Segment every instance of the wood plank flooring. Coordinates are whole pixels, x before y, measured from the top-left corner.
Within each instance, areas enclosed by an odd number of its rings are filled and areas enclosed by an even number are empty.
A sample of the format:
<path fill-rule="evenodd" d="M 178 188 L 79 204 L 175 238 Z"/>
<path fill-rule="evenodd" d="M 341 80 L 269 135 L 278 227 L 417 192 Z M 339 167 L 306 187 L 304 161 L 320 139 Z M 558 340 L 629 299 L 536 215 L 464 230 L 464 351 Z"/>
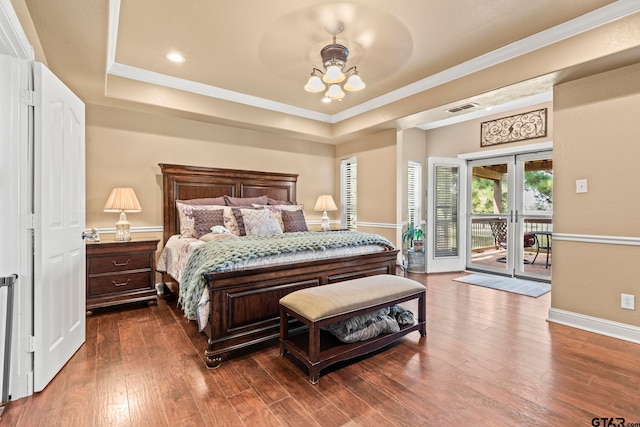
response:
<path fill-rule="evenodd" d="M 427 285 L 428 336 L 422 339 L 416 331 L 389 348 L 356 362 L 341 364 L 322 372 L 318 385 L 311 385 L 306 374 L 289 358 L 278 357 L 277 342 L 234 355 L 217 369 L 207 370 L 204 365 L 205 336 L 197 333 L 195 323 L 186 321 L 172 299 L 160 299 L 157 306 L 131 306 L 114 311 L 97 312 L 87 319 L 87 341 L 42 393 L 9 403 L 0 421 L 1 426 L 341 426 L 427 426 L 460 425 L 501 426 L 593 425 L 592 418 L 625 418 L 627 424 L 640 423 L 640 345 L 610 338 L 546 322 L 550 293 L 536 299 L 451 281 L 462 274 L 409 275 Z"/>

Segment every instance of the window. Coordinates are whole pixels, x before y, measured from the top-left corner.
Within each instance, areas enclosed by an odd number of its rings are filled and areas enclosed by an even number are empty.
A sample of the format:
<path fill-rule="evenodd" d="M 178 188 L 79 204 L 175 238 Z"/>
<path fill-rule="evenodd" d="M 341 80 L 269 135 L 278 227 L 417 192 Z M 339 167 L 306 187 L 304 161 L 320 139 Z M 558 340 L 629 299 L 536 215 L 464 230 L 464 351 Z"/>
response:
<path fill-rule="evenodd" d="M 434 257 L 441 257 L 458 256 L 458 231 L 457 227 L 458 221 L 457 217 L 458 213 L 458 192 L 459 168 L 451 166 L 435 166 L 434 207 L 434 219 L 435 223 L 434 234 Z"/>
<path fill-rule="evenodd" d="M 421 177 L 422 163 L 414 161 L 408 161 L 408 190 L 407 197 L 408 195 L 407 210 L 407 223 L 419 226 L 421 222 Z"/>
<path fill-rule="evenodd" d="M 351 230 L 356 230 L 357 226 L 357 159 L 353 156 L 352 158 L 341 160 L 341 217 L 342 227 Z"/>

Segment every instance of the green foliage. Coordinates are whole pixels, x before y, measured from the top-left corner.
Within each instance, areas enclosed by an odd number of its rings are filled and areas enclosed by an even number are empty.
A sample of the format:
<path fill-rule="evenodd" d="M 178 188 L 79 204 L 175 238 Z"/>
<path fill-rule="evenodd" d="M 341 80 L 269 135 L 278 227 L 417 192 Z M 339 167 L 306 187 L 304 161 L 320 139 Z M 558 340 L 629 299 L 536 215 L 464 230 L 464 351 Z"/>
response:
<path fill-rule="evenodd" d="M 533 171 L 525 172 L 525 189 L 534 192 L 534 196 L 540 210 L 545 210 L 547 207 L 552 205 L 553 177 L 550 171 L 540 170 L 542 171 Z"/>
<path fill-rule="evenodd" d="M 494 181 L 489 179 L 484 178 L 474 177 L 472 181 L 472 212 L 475 214 L 489 214 L 502 213 L 500 207 L 495 204 L 494 197 Z M 503 189 L 501 197 L 502 201 L 502 210 L 506 209 L 506 200 L 507 196 L 506 183 L 502 187 Z"/>
<path fill-rule="evenodd" d="M 472 212 L 475 214 L 489 214 L 504 213 L 507 205 L 507 188 L 506 181 L 502 183 L 501 206 L 497 206 L 494 200 L 494 181 L 489 179 L 484 178 L 474 177 L 472 181 Z M 541 170 L 525 172 L 525 178 L 524 189 L 531 192 L 536 202 L 536 209 L 543 211 L 547 210 L 552 206 L 553 182 L 553 175 L 551 171 Z"/>
<path fill-rule="evenodd" d="M 408 244 L 409 247 L 413 246 L 413 242 L 416 240 L 423 240 L 425 232 L 421 226 L 416 227 L 413 223 L 409 223 L 402 236 L 403 242 Z"/>

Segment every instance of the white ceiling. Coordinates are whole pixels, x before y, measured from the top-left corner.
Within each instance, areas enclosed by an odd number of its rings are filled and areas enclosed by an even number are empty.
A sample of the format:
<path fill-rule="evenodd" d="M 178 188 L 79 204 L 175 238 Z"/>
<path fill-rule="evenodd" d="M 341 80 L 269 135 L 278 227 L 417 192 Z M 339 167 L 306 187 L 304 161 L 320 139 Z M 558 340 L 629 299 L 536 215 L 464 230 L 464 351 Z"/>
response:
<path fill-rule="evenodd" d="M 198 102 L 210 103 L 207 114 L 198 114 L 197 119 L 234 123 L 239 126 L 254 119 L 245 106 L 284 115 L 278 122 L 301 118 L 325 124 L 335 124 L 559 41 L 639 11 L 640 3 L 636 0 L 429 0 L 308 1 L 292 0 L 181 1 L 169 0 L 25 0 L 49 67 L 86 102 L 139 109 L 154 105 L 166 107 L 168 97 L 162 87 L 198 95 Z M 325 104 L 320 102 L 321 95 L 307 93 L 302 89 L 313 67 L 321 67 L 319 50 L 333 40 L 325 28 L 339 20 L 346 28 L 336 39 L 350 49 L 347 66 L 356 65 L 367 86 L 362 92 L 348 93 L 344 100 Z M 464 99 L 458 102 L 474 101 L 480 105 L 465 117 L 494 114 L 498 109 L 547 101 L 556 76 L 547 75 Z M 417 110 L 396 121 L 393 126 L 431 128 L 462 120 L 444 111 L 450 104 L 424 110 Z M 186 57 L 186 62 L 177 64 L 167 61 L 166 54 L 177 51 Z M 185 112 L 191 108 L 174 103 L 170 109 Z M 138 88 L 144 97 L 129 96 L 133 87 Z M 380 124 L 387 119 L 381 115 Z"/>

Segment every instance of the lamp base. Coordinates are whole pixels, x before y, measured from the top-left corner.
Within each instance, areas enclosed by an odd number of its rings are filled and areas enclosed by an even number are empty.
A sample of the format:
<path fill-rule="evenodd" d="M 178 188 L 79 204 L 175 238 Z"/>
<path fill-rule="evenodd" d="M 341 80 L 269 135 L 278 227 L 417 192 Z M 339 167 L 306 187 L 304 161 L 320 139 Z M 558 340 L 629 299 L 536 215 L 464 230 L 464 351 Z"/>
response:
<path fill-rule="evenodd" d="M 326 211 L 323 212 L 323 216 L 321 219 L 321 227 L 322 231 L 329 231 L 330 229 L 330 220 L 328 216 Z"/>
<path fill-rule="evenodd" d="M 130 223 L 127 221 L 125 212 L 121 212 L 119 220 L 116 222 L 115 227 L 116 231 L 115 238 L 116 241 L 131 241 L 130 232 Z"/>

